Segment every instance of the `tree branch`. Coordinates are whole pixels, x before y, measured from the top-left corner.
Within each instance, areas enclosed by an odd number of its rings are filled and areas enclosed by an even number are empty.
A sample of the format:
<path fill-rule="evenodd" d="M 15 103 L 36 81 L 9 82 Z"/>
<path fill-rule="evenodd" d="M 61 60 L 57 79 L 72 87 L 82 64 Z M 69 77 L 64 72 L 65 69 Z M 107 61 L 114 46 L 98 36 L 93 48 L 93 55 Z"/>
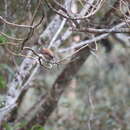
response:
<path fill-rule="evenodd" d="M 37 123 L 42 125 L 43 126 L 45 124 L 49 117 L 55 109 L 60 98 L 62 94 L 68 86 L 68 85 L 72 79 L 77 73 L 82 66 L 84 62 L 85 62 L 88 57 L 90 53 L 89 48 L 88 47 L 84 48 L 78 53 L 73 57 L 78 57 L 78 59 L 73 62 L 68 63 L 65 68 L 62 72 L 58 77 L 54 83 L 53 86 L 48 93 L 46 97 L 43 98 L 45 99 L 40 99 L 42 100 L 38 103 L 41 104 L 41 109 L 37 113 L 33 119 L 29 121 L 27 128 L 29 128 L 33 126 L 33 125 Z"/>

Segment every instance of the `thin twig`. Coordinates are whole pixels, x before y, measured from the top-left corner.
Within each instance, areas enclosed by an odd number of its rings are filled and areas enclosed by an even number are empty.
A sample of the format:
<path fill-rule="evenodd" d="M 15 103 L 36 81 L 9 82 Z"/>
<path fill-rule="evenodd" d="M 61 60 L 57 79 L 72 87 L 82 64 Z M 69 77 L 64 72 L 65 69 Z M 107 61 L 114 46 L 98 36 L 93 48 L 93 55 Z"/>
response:
<path fill-rule="evenodd" d="M 34 29 L 38 27 L 42 22 L 44 17 L 44 13 L 43 13 L 41 18 L 38 22 L 37 24 L 33 25 L 33 23 L 39 8 L 40 8 L 41 2 L 41 0 L 39 0 L 39 2 L 36 9 L 35 8 L 34 14 L 32 20 L 30 24 L 30 26 L 33 26 L 33 28 L 30 28 L 30 30 L 28 34 L 27 35 L 27 36 L 22 43 L 21 48 L 22 51 L 24 47 L 26 42 L 31 38 L 34 32 Z"/>
<path fill-rule="evenodd" d="M 2 32 L 0 32 L 0 34 L 6 37 L 7 39 L 19 41 L 23 41 L 23 39 L 21 39 L 15 38 L 6 34 Z"/>
<path fill-rule="evenodd" d="M 62 30 L 66 22 L 66 18 L 65 20 L 64 18 L 59 28 L 56 33 L 53 37 L 48 47 L 49 48 L 51 48 L 54 43 L 56 40 L 58 36 Z"/>
<path fill-rule="evenodd" d="M 82 32 L 94 33 L 98 34 L 103 33 L 129 33 L 130 32 L 130 28 L 117 28 L 111 29 L 113 28 L 107 29 L 109 28 L 105 29 L 106 28 L 101 29 L 89 28 L 82 28 L 84 29 L 80 28 L 82 29 L 72 29 L 73 31 Z"/>
<path fill-rule="evenodd" d="M 97 36 L 94 38 L 88 40 L 82 41 L 78 43 L 74 44 L 76 43 L 72 43 L 73 46 L 65 48 L 61 50 L 59 50 L 59 52 L 63 52 L 61 53 L 72 50 L 73 49 L 78 48 L 87 44 L 90 44 L 94 42 L 94 41 L 98 41 L 105 38 L 111 34 L 112 33 L 105 33 L 103 34 L 102 34 L 98 36 Z M 110 29 L 110 32 L 114 30 L 122 27 L 126 25 L 126 22 L 123 22 L 119 24 Z M 129 20 L 129 22 L 130 22 L 130 21 Z"/>
<path fill-rule="evenodd" d="M 12 23 L 8 21 L 1 16 L 0 15 L 0 20 L 4 21 L 2 22 L 12 26 L 24 28 L 33 28 L 33 26 L 27 25 L 22 25 L 14 23 Z"/>

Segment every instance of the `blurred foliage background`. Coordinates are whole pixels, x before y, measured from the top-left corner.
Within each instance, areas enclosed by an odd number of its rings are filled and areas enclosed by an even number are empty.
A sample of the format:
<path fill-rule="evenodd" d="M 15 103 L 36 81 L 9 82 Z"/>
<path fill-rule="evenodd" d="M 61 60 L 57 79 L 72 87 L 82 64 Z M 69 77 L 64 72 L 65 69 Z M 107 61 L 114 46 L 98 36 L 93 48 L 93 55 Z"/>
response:
<path fill-rule="evenodd" d="M 114 42 L 114 46 L 111 53 L 106 54 L 103 48 L 100 45 L 95 57 L 95 55 L 91 55 L 79 72 L 77 76 L 71 82 L 68 90 L 64 94 L 59 103 L 57 108 L 51 117 L 46 126 L 47 130 L 58 130 L 56 129 L 65 130 L 84 130 L 88 129 L 95 130 L 130 130 L 129 120 L 130 122 L 130 105 L 129 101 L 130 95 L 130 68 L 129 70 L 130 64 L 130 59 L 129 61 L 130 52 L 126 49 Z"/>

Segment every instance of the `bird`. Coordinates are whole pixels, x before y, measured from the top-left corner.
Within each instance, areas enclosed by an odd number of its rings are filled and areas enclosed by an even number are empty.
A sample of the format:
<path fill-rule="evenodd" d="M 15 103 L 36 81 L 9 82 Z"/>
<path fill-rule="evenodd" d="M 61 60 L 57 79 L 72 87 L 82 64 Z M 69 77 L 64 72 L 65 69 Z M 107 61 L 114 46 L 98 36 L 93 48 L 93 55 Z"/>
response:
<path fill-rule="evenodd" d="M 46 60 L 50 61 L 54 59 L 54 54 L 51 49 L 47 48 L 44 48 L 40 49 L 40 54 L 42 54 Z"/>

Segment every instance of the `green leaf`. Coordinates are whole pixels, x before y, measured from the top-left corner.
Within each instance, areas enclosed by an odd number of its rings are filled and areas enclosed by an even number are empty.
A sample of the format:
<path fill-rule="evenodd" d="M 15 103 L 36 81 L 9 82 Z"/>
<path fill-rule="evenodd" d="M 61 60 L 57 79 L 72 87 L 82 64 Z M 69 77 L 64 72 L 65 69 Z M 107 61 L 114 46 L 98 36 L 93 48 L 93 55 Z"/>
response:
<path fill-rule="evenodd" d="M 2 75 L 0 75 L 0 88 L 2 89 L 6 87 L 6 81 Z"/>
<path fill-rule="evenodd" d="M 31 129 L 32 130 L 45 130 L 42 126 L 37 124 L 38 125 L 34 125 Z"/>
<path fill-rule="evenodd" d="M 7 41 L 7 40 L 4 36 L 0 35 L 0 43 L 8 42 Z"/>
<path fill-rule="evenodd" d="M 20 122 L 16 124 L 15 123 L 14 130 L 17 129 L 24 128 L 27 124 L 27 122 L 23 120 L 23 121 Z"/>
<path fill-rule="evenodd" d="M 5 123 L 4 126 L 5 130 L 13 130 L 13 129 L 9 124 Z"/>

